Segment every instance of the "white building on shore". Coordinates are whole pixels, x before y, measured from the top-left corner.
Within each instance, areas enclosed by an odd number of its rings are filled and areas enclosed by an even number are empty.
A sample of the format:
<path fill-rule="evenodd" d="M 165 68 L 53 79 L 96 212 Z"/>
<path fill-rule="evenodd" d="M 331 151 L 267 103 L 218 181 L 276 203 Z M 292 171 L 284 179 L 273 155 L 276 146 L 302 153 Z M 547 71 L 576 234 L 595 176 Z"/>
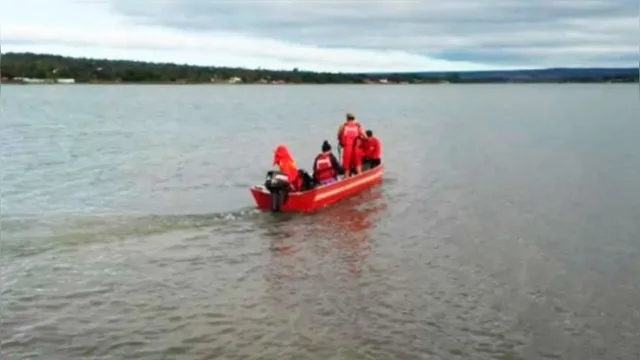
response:
<path fill-rule="evenodd" d="M 44 83 L 50 84 L 54 83 L 65 84 L 74 84 L 76 79 L 70 78 L 48 79 L 34 78 L 20 77 L 16 77 L 12 80 L 27 84 L 46 84 Z"/>

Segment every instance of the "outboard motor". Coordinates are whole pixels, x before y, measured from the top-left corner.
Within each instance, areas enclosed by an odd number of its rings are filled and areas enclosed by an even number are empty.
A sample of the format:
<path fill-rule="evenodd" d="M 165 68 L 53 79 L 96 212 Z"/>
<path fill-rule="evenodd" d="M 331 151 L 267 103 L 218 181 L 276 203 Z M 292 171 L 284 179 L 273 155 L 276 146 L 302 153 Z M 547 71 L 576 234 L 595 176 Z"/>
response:
<path fill-rule="evenodd" d="M 265 186 L 267 190 L 271 193 L 271 211 L 277 212 L 280 211 L 282 205 L 286 202 L 290 188 L 290 183 L 287 176 L 283 173 L 278 171 L 270 170 L 267 174 L 265 182 Z"/>

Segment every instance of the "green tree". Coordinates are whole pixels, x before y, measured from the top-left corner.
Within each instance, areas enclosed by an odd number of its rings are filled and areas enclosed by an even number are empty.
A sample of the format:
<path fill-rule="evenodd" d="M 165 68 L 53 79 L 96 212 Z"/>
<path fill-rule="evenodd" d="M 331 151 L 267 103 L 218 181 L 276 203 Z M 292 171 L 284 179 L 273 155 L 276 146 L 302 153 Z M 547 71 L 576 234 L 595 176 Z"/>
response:
<path fill-rule="evenodd" d="M 452 83 L 459 83 L 461 79 L 459 74 L 457 73 L 451 73 L 446 76 L 446 80 Z"/>
<path fill-rule="evenodd" d="M 56 55 L 25 53 L 4 53 L 2 57 L 1 67 L 2 75 L 8 77 L 57 78 L 73 78 L 78 82 L 94 81 L 159 82 L 185 81 L 191 83 L 208 83 L 213 78 L 223 80 L 238 76 L 246 82 L 255 82 L 265 79 L 295 83 L 314 83 L 318 84 L 339 83 L 364 83 L 386 78 L 393 82 L 428 83 L 441 81 L 442 77 L 435 75 L 430 76 L 423 74 L 401 73 L 381 75 L 367 74 L 334 73 L 303 71 L 297 68 L 287 71 L 268 70 L 259 68 L 254 70 L 238 68 L 151 63 L 132 61 L 96 59 L 64 57 Z M 638 82 L 638 69 L 626 69 L 618 75 L 591 75 L 564 77 L 557 81 L 572 81 L 595 82 L 607 81 L 624 82 Z M 454 72 L 446 75 L 444 79 L 454 83 L 463 82 L 496 82 L 512 81 L 518 77 L 508 78 L 510 76 L 477 78 L 476 79 L 464 78 Z M 517 81 L 540 81 L 540 77 L 533 75 L 528 79 Z"/>

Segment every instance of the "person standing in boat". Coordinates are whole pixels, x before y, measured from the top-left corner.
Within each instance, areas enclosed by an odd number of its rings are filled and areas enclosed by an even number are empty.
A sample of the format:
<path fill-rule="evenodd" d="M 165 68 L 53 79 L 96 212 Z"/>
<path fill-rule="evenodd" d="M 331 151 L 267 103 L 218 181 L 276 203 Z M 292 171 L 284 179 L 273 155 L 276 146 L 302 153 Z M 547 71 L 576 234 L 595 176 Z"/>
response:
<path fill-rule="evenodd" d="M 277 146 L 274 152 L 273 165 L 276 166 L 279 171 L 286 175 L 288 179 L 293 191 L 299 190 L 302 184 L 302 179 L 301 179 L 295 162 L 288 149 L 285 144 L 281 144 Z"/>
<path fill-rule="evenodd" d="M 356 173 L 358 175 L 361 171 L 361 167 L 354 163 L 354 141 L 360 136 L 365 134 L 360 123 L 355 120 L 355 116 L 350 113 L 346 113 L 346 121 L 339 127 L 337 136 L 339 144 L 342 149 L 342 166 L 345 171 L 345 178 L 348 178 L 351 174 L 350 168 L 355 167 Z"/>
<path fill-rule="evenodd" d="M 366 134 L 366 138 L 364 142 L 364 153 L 363 164 L 368 168 L 375 168 L 381 164 L 381 143 L 378 137 L 374 136 L 372 130 L 367 130 L 365 134 Z"/>
<path fill-rule="evenodd" d="M 323 185 L 337 181 L 337 176 L 346 173 L 342 167 L 334 155 L 333 155 L 331 146 L 326 139 L 323 143 L 321 148 L 322 152 L 316 156 L 313 166 L 313 177 L 316 183 Z"/>

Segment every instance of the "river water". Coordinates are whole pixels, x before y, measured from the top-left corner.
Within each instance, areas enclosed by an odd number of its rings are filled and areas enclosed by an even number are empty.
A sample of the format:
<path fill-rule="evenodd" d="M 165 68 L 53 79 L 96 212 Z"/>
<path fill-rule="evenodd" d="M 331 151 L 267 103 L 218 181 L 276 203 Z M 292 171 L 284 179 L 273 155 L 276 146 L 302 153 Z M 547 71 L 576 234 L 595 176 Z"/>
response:
<path fill-rule="evenodd" d="M 1 95 L 0 144 L 1 148 L 0 339 L 2 359 L 609 359 L 640 359 L 640 105 L 637 85 L 259 86 L 51 86 L 2 86 Z M 260 213 L 254 210 L 248 187 L 262 181 L 277 143 L 287 143 L 298 163 L 308 169 L 323 140 L 334 140 L 337 127 L 348 110 L 381 137 L 386 168 L 383 184 L 311 215 Z"/>

